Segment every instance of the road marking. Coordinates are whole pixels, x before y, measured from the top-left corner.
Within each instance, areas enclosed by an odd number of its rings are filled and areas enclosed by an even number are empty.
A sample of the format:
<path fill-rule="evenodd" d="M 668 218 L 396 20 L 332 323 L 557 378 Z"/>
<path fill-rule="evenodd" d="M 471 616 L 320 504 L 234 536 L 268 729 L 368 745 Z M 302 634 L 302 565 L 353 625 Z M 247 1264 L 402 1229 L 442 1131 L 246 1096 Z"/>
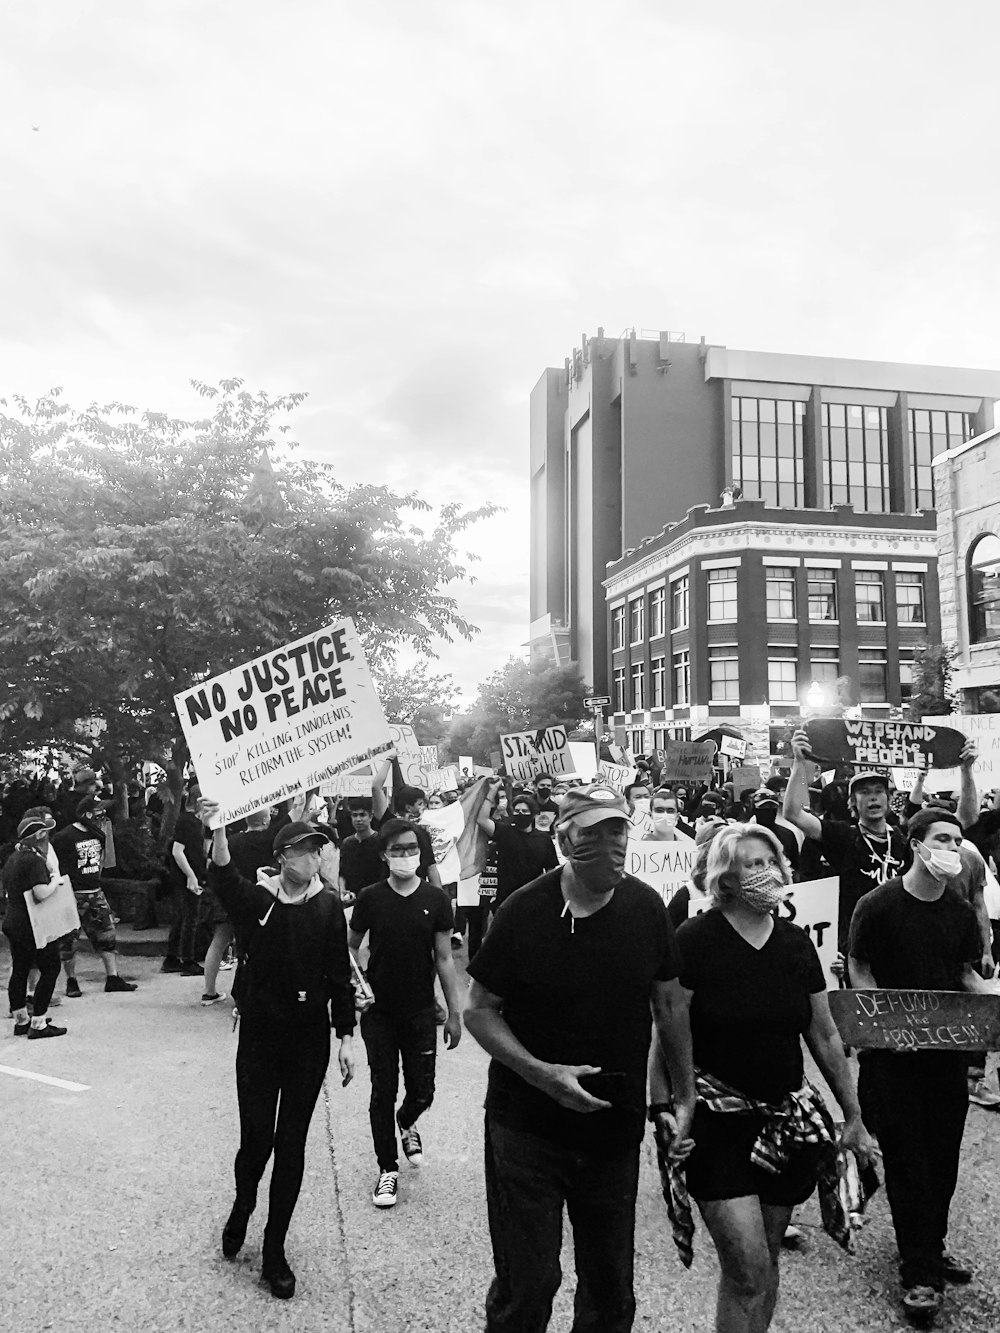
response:
<path fill-rule="evenodd" d="M 43 1074 L 0 1065 L 0 1073 L 6 1074 L 16 1077 L 36 1081 L 66 1090 L 78 1092 L 90 1090 L 90 1086 L 57 1078 Z"/>

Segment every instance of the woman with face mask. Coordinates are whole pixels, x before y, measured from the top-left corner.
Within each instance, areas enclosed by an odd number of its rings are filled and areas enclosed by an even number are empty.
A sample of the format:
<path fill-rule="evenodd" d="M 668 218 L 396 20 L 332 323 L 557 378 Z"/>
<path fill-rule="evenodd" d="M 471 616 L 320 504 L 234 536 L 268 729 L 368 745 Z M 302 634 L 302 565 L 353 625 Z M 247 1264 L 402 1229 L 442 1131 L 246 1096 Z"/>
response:
<path fill-rule="evenodd" d="M 775 835 L 758 825 L 738 824 L 723 827 L 711 844 L 704 880 L 712 907 L 682 924 L 676 934 L 682 961 L 680 979 L 689 1000 L 698 1100 L 693 1125 L 694 1146 L 682 1181 L 676 1178 L 682 1252 L 694 1231 L 686 1196 L 694 1198 L 717 1248 L 721 1270 L 715 1326 L 731 1333 L 757 1333 L 770 1327 L 777 1299 L 780 1242 L 795 1206 L 811 1196 L 819 1178 L 836 1188 L 834 1124 L 817 1091 L 804 1079 L 802 1037 L 845 1114 L 842 1144 L 854 1151 L 862 1166 L 872 1163 L 878 1152 L 865 1128 L 843 1047 L 828 1005 L 825 977 L 815 948 L 805 932 L 776 913 L 791 888 L 790 873 Z M 651 1079 L 651 1114 L 670 1104 L 665 1082 L 654 1061 Z M 844 1243 L 850 1230 L 844 1217 L 837 1237 Z"/>

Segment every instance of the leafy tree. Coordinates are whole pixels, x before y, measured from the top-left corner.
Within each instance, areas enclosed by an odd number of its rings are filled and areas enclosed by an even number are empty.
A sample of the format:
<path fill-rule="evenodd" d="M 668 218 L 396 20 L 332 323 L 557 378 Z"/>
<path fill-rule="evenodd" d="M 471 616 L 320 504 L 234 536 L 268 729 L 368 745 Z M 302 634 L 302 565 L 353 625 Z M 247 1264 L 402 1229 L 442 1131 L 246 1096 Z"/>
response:
<path fill-rule="evenodd" d="M 373 665 L 373 676 L 387 720 L 412 725 L 419 743 L 427 745 L 436 744 L 447 734 L 449 719 L 454 710 L 456 697 L 461 693 L 451 675 L 446 673 L 432 674 L 426 661 L 407 669 L 399 668 L 394 657 L 387 657 Z"/>
<path fill-rule="evenodd" d="M 370 660 L 376 663 L 404 643 L 431 654 L 434 639 L 474 634 L 446 589 L 466 572 L 454 545 L 459 534 L 494 506 L 469 511 L 446 505 L 423 532 L 412 519 L 430 509 L 416 494 L 397 495 L 384 486 L 341 486 L 329 465 L 297 458 L 286 419 L 306 395 L 251 395 L 237 378 L 213 386 L 192 382 L 211 407 L 211 416 L 191 422 L 114 403 L 74 411 L 56 389 L 33 403 L 18 395 L 0 417 L 0 750 L 50 744 L 82 754 L 98 746 L 116 778 L 142 757 L 171 762 L 175 778 L 187 755 L 173 705 L 174 694 L 341 616 L 353 616 Z"/>
<path fill-rule="evenodd" d="M 573 729 L 588 716 L 582 701 L 590 689 L 582 680 L 576 663 L 562 666 L 545 661 L 526 662 L 512 656 L 506 664 L 481 684 L 476 702 L 470 712 L 454 719 L 448 737 L 448 748 L 452 761 L 462 754 L 471 754 L 476 763 L 488 764 L 490 753 L 499 748 L 499 738 L 502 734 L 564 724 Z"/>
<path fill-rule="evenodd" d="M 956 710 L 957 702 L 952 687 L 953 667 L 956 651 L 953 645 L 937 644 L 928 646 L 916 652 L 914 658 L 912 694 L 906 709 L 908 720 L 918 721 L 925 716 L 946 715 Z"/>

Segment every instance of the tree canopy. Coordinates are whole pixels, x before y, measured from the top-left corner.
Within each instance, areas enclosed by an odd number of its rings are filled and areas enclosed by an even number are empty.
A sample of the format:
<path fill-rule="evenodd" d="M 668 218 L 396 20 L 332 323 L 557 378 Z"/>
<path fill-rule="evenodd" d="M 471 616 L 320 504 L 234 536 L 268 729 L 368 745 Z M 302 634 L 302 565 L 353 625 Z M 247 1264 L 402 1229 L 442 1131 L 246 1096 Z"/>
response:
<path fill-rule="evenodd" d="M 513 657 L 480 685 L 477 700 L 469 712 L 454 719 L 448 734 L 448 749 L 453 760 L 464 754 L 471 755 L 476 763 L 488 764 L 490 753 L 499 749 L 499 735 L 561 724 L 574 728 L 588 715 L 582 701 L 589 691 L 575 663 L 562 666 L 546 661 L 527 662 Z"/>
<path fill-rule="evenodd" d="M 438 743 L 447 733 L 449 719 L 460 691 L 451 675 L 447 673 L 433 674 L 425 660 L 405 669 L 399 667 L 394 657 L 386 655 L 372 666 L 373 675 L 385 715 L 389 721 L 408 724 L 413 727 L 419 743 L 429 745 Z"/>
<path fill-rule="evenodd" d="M 214 386 L 192 382 L 211 407 L 208 417 L 192 422 L 115 403 L 73 410 L 55 389 L 37 401 L 0 399 L 0 663 L 0 747 L 7 753 L 47 744 L 90 752 L 98 735 L 101 747 L 120 761 L 185 757 L 173 694 L 342 616 L 352 616 L 373 665 L 405 643 L 431 654 L 435 638 L 471 637 L 475 630 L 460 614 L 447 586 L 467 575 L 455 539 L 476 520 L 495 511 L 490 504 L 471 511 L 449 504 L 435 515 L 421 498 L 374 485 L 342 486 L 330 465 L 297 457 L 286 419 L 306 395 L 250 394 L 236 378 Z"/>

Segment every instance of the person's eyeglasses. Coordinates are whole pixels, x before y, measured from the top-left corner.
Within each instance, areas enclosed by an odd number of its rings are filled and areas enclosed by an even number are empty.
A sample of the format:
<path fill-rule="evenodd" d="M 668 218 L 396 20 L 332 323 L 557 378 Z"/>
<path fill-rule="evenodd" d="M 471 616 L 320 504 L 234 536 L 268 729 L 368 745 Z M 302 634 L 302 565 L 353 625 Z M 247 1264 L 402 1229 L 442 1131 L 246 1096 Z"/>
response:
<path fill-rule="evenodd" d="M 385 849 L 385 855 L 391 858 L 407 856 L 419 852 L 419 845 L 415 843 L 409 845 L 390 847 Z"/>

